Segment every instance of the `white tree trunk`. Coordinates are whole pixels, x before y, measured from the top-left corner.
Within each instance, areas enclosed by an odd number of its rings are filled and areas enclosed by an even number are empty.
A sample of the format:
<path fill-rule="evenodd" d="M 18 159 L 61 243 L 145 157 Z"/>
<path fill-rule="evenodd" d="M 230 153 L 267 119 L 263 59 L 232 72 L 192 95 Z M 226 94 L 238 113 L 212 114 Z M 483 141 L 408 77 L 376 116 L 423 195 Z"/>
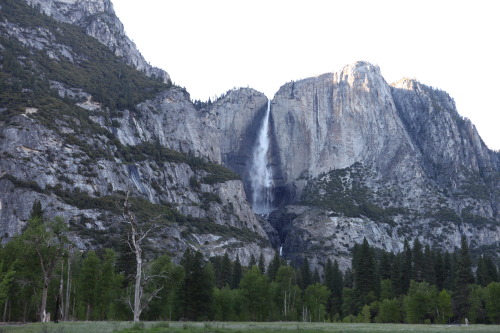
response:
<path fill-rule="evenodd" d="M 43 280 L 44 284 L 43 285 L 41 302 L 40 309 L 40 321 L 46 320 L 45 315 L 46 317 L 46 307 L 47 303 L 48 291 L 50 280 L 50 279 L 46 274 L 44 271 L 44 276 Z"/>
<path fill-rule="evenodd" d="M 68 322 L 69 316 L 70 300 L 71 282 L 70 277 L 71 267 L 71 263 L 70 256 L 68 256 L 67 278 L 66 289 L 66 293 L 64 309 L 64 320 Z"/>
<path fill-rule="evenodd" d="M 136 273 L 135 277 L 134 300 L 134 306 L 133 310 L 134 318 L 134 322 L 140 322 L 140 315 L 142 311 L 141 307 L 142 285 L 141 286 L 142 280 L 142 251 L 140 245 L 137 241 L 137 232 L 132 224 L 131 232 L 132 232 L 131 239 L 136 260 Z"/>

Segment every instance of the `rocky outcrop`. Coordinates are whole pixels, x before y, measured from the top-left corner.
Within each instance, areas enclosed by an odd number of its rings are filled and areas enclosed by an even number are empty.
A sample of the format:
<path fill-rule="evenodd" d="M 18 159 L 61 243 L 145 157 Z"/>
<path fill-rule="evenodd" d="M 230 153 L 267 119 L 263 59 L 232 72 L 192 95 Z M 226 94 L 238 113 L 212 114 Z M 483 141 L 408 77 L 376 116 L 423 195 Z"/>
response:
<path fill-rule="evenodd" d="M 402 246 L 403 239 L 418 237 L 422 242 L 451 250 L 460 245 L 460 233 L 469 236 L 476 247 L 499 243 L 498 237 L 490 237 L 500 232 L 498 211 L 499 171 L 498 154 L 487 149 L 471 123 L 458 115 L 453 100 L 445 93 L 410 80 L 404 80 L 391 87 L 386 83 L 377 67 L 365 62 L 359 62 L 344 67 L 342 71 L 286 84 L 279 89 L 272 102 L 271 114 L 276 148 L 272 157 L 278 174 L 283 176 L 274 183 L 281 184 L 291 192 L 289 203 L 302 203 L 308 206 L 286 206 L 271 214 L 270 221 L 278 231 L 286 258 L 299 262 L 302 256 L 308 256 L 312 262 L 323 263 L 329 255 L 347 260 L 349 248 L 366 237 L 371 244 L 389 251 L 398 251 Z"/>
<path fill-rule="evenodd" d="M 168 73 L 161 69 L 153 67 L 146 61 L 133 42 L 126 35 L 123 25 L 115 14 L 111 0 L 24 0 L 29 4 L 44 13 L 59 21 L 76 25 L 84 28 L 87 34 L 95 38 L 108 47 L 114 52 L 116 56 L 123 58 L 126 62 L 151 77 L 155 77 L 166 83 L 171 81 Z"/>

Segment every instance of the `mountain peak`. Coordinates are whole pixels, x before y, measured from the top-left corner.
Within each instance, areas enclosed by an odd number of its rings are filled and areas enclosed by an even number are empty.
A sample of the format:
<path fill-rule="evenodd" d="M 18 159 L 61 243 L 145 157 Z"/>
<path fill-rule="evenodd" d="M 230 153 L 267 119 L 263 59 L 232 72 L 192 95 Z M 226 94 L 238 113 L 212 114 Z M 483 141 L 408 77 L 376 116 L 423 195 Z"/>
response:
<path fill-rule="evenodd" d="M 130 40 L 126 34 L 122 23 L 116 15 L 110 0 L 23 0 L 30 6 L 37 8 L 43 13 L 61 22 L 77 25 L 85 29 L 87 34 L 95 38 L 114 52 L 118 56 L 123 58 L 126 63 L 145 73 L 147 76 L 159 78 L 166 83 L 170 83 L 170 76 L 164 70 L 151 66 L 144 58 L 134 43 Z"/>

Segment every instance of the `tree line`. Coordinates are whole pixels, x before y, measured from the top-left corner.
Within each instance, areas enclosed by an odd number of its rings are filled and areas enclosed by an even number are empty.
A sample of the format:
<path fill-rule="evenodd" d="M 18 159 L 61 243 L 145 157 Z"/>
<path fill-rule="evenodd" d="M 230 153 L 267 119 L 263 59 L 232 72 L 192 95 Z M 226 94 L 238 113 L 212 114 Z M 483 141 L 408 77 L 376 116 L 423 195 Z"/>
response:
<path fill-rule="evenodd" d="M 62 219 L 45 220 L 39 203 L 35 202 L 25 229 L 0 249 L 0 311 L 3 321 L 23 321 L 48 320 L 49 311 L 53 320 L 177 320 L 260 321 L 307 321 L 409 323 L 447 323 L 462 322 L 467 318 L 470 323 L 500 324 L 500 288 L 498 268 L 490 257 L 482 256 L 474 264 L 470 256 L 467 239 L 463 236 L 460 249 L 452 253 L 432 249 L 427 245 L 423 247 L 417 238 L 411 243 L 405 240 L 403 252 L 395 254 L 370 247 L 366 239 L 352 248 L 352 267 L 342 272 L 337 261 L 328 260 L 324 267 L 311 269 L 308 259 L 304 257 L 300 265 L 292 267 L 277 254 L 267 265 L 262 254 L 257 258 L 252 256 L 248 266 L 242 265 L 238 256 L 233 262 L 228 255 L 206 258 L 198 251 L 188 248 L 177 265 L 166 255 L 159 255 L 147 261 L 143 255 L 146 247 L 130 248 L 131 232 L 122 249 L 101 249 L 82 252 L 69 242 L 67 226 Z M 136 229 L 136 241 L 146 234 Z M 139 228 L 132 215 L 129 226 Z"/>

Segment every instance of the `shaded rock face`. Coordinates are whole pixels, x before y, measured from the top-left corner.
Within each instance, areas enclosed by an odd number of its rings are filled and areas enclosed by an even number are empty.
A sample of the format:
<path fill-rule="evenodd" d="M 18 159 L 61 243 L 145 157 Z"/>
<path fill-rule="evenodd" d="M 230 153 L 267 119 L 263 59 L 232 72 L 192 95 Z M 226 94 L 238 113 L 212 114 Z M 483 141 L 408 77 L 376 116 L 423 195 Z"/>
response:
<path fill-rule="evenodd" d="M 39 200 L 48 219 L 61 215 L 69 224 L 72 239 L 81 250 L 113 245 L 120 233 L 122 220 L 119 208 L 127 191 L 137 201 L 136 210 L 157 211 L 166 216 L 166 222 L 150 240 L 153 249 L 165 251 L 178 261 L 186 248 L 197 248 L 207 256 L 222 255 L 226 252 L 234 259 L 238 255 L 243 264 L 248 263 L 251 256 L 258 257 L 262 252 L 267 262 L 274 256 L 265 228 L 270 226 L 256 217 L 246 198 L 243 182 L 230 175 L 215 164 L 222 162 L 221 146 L 226 155 L 236 141 L 235 134 L 231 138 L 221 134 L 221 126 L 245 127 L 237 122 L 220 118 L 212 108 L 197 110 L 184 89 L 165 86 L 165 90 L 129 109 L 111 110 L 104 106 L 82 87 L 50 80 L 51 97 L 58 99 L 55 108 L 70 109 L 70 114 L 44 107 L 44 116 L 39 116 L 43 108 L 38 105 L 16 107 L 24 112 L 0 108 L 0 233 L 4 242 L 21 231 L 28 219 L 34 201 Z M 32 6 L 39 4 L 42 11 L 61 21 L 81 26 L 111 48 L 124 61 L 153 76 L 151 69 L 141 68 L 142 57 L 124 34 L 122 25 L 114 15 L 110 1 L 31 1 Z M 46 27 L 33 27 L 21 21 L 17 23 L 1 19 L 0 24 L 0 35 L 17 41 L 26 49 L 25 56 L 13 60 L 27 68 L 29 56 L 41 50 L 56 63 L 63 59 L 78 68 L 81 55 L 57 37 L 65 31 L 54 31 L 54 24 Z M 251 105 L 253 96 L 258 99 L 264 95 L 249 89 L 232 92 L 239 101 L 247 94 Z M 91 28 L 100 22 L 109 22 L 102 30 Z M 52 112 L 57 115 L 48 122 L 46 116 Z M 172 154 L 172 158 L 165 158 L 164 154 Z"/>
<path fill-rule="evenodd" d="M 123 25 L 115 14 L 111 0 L 24 0 L 30 5 L 34 7 L 39 8 L 41 12 L 46 14 L 61 22 L 73 24 L 84 28 L 87 34 L 95 38 L 108 47 L 119 57 L 123 57 L 126 62 L 151 77 L 156 77 L 166 83 L 171 81 L 167 72 L 149 65 L 136 47 L 135 43 L 126 36 Z"/>

